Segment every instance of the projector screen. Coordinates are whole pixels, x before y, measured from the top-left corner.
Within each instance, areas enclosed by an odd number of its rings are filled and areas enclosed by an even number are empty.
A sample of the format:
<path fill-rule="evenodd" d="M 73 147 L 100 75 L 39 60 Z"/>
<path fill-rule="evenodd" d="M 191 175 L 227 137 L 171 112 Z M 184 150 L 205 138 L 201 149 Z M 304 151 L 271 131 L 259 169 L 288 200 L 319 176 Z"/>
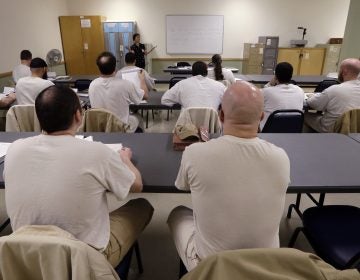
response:
<path fill-rule="evenodd" d="M 168 54 L 221 54 L 223 50 L 224 15 L 166 15 L 166 48 Z"/>

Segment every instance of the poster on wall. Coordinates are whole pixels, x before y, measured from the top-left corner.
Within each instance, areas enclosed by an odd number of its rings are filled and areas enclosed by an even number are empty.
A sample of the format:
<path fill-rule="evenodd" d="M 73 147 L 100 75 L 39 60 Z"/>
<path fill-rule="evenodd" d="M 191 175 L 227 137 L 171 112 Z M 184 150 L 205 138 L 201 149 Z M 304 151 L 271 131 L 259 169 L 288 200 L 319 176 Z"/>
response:
<path fill-rule="evenodd" d="M 223 50 L 224 16 L 222 15 L 166 15 L 166 49 L 168 54 L 214 54 L 216 53 L 221 54 Z"/>

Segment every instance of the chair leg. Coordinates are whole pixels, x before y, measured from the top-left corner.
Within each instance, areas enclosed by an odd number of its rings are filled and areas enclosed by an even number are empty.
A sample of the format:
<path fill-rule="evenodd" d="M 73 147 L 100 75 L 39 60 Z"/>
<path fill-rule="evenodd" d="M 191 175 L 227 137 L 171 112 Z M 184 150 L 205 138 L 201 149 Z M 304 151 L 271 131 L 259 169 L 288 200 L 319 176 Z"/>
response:
<path fill-rule="evenodd" d="M 182 260 L 181 259 L 180 257 L 179 275 L 179 279 L 180 279 L 188 272 Z"/>
<path fill-rule="evenodd" d="M 129 249 L 129 250 L 120 263 L 115 269 L 120 278 L 121 279 L 125 280 L 127 279 L 130 268 L 132 255 L 134 248 L 134 246 Z"/>
<path fill-rule="evenodd" d="M 10 220 L 8 217 L 3 224 L 1 224 L 0 228 L 0 232 L 1 232 L 10 224 Z"/>
<path fill-rule="evenodd" d="M 168 108 L 167 113 L 167 121 L 169 121 L 169 116 L 170 110 Z"/>
<path fill-rule="evenodd" d="M 293 248 L 294 245 L 300 232 L 304 231 L 303 230 L 303 227 L 299 227 L 297 228 L 296 228 L 289 242 L 288 246 L 289 248 Z"/>
<path fill-rule="evenodd" d="M 138 241 L 136 241 L 134 245 L 135 253 L 138 265 L 139 273 L 142 274 L 143 272 L 143 267 L 141 255 Z"/>
<path fill-rule="evenodd" d="M 298 212 L 302 213 L 300 211 L 301 193 L 299 193 L 298 195 L 297 193 L 296 203 L 294 204 L 290 204 L 288 209 L 287 218 L 290 219 L 291 217 L 292 209 L 295 209 L 297 213 L 298 213 L 300 217 L 303 216 Z"/>

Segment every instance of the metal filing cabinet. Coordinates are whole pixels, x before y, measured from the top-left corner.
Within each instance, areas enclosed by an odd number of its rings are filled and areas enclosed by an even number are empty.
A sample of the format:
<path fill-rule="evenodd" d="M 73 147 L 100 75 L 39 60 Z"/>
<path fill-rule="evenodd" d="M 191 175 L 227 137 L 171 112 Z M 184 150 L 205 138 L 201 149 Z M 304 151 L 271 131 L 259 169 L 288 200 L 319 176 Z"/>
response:
<path fill-rule="evenodd" d="M 258 42 L 264 45 L 263 53 L 262 74 L 273 74 L 277 63 L 278 50 L 279 42 L 279 37 L 275 36 L 260 36 L 258 40 Z"/>

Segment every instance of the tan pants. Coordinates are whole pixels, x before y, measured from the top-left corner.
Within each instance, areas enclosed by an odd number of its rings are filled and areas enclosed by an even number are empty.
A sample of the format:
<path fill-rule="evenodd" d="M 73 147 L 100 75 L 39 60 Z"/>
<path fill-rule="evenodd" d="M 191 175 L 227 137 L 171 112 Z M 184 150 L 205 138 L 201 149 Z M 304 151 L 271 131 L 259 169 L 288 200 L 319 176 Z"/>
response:
<path fill-rule="evenodd" d="M 168 225 L 172 234 L 177 251 L 180 257 L 188 271 L 189 271 L 196 267 L 201 260 L 197 254 L 195 246 L 195 239 L 194 241 L 195 231 L 193 213 L 192 209 L 188 208 L 184 206 L 179 206 L 173 209 L 168 218 Z"/>
<path fill-rule="evenodd" d="M 103 253 L 114 268 L 117 266 L 137 239 L 140 234 L 151 220 L 154 210 L 150 203 L 145 199 L 139 198 L 130 201 L 116 210 L 110 213 L 110 239 L 108 244 Z"/>
<path fill-rule="evenodd" d="M 304 115 L 304 124 L 308 126 L 318 132 L 323 133 L 330 132 L 323 128 L 320 121 L 323 116 L 323 115 L 315 113 L 306 112 Z"/>

